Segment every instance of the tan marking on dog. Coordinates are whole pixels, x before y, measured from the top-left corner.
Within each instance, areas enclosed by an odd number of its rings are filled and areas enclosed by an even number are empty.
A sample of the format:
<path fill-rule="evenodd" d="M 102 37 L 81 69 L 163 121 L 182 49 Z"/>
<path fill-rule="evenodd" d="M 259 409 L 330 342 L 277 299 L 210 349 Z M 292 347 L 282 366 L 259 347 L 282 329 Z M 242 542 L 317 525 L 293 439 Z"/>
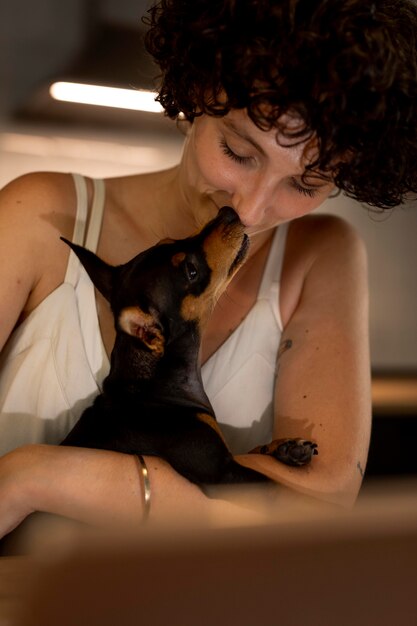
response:
<path fill-rule="evenodd" d="M 205 324 L 218 299 L 225 290 L 242 263 L 237 264 L 233 272 L 229 275 L 230 269 L 243 243 L 244 228 L 238 224 L 234 226 L 220 224 L 218 228 L 212 231 L 203 242 L 203 247 L 208 265 L 211 270 L 211 276 L 209 284 L 203 293 L 198 296 L 189 295 L 184 300 L 181 309 L 181 314 L 184 320 L 198 320 L 201 327 Z"/>
<path fill-rule="evenodd" d="M 205 423 L 211 427 L 219 436 L 222 440 L 223 442 L 226 446 L 228 449 L 228 446 L 226 442 L 219 426 L 215 418 L 212 416 L 208 414 L 204 413 L 197 413 L 197 419 L 202 422 Z"/>
<path fill-rule="evenodd" d="M 156 354 L 162 355 L 164 351 L 164 347 L 165 339 L 154 317 L 150 313 L 146 313 L 139 307 L 126 307 L 121 312 L 118 319 L 119 327 L 125 332 L 130 335 L 138 338 L 152 351 Z"/>
<path fill-rule="evenodd" d="M 234 246 L 226 245 L 224 241 L 218 236 L 216 238 L 216 233 L 213 233 L 207 237 L 203 244 L 203 249 L 205 253 L 207 263 L 213 271 L 219 271 L 227 273 L 227 271 L 231 264 L 237 252 Z"/>
<path fill-rule="evenodd" d="M 174 267 L 178 267 L 185 259 L 186 258 L 186 254 L 183 252 L 178 252 L 171 258 L 171 262 Z"/>
<path fill-rule="evenodd" d="M 203 326 L 208 318 L 214 307 L 216 300 L 214 297 L 209 285 L 205 292 L 199 296 L 189 295 L 184 298 L 181 308 L 181 315 L 184 320 L 194 321 L 198 321 L 200 326 Z"/>
<path fill-rule="evenodd" d="M 203 246 L 208 264 L 213 270 L 218 269 L 221 265 L 225 269 L 227 273 L 242 244 L 244 231 L 242 225 L 228 226 L 220 225 L 219 228 L 211 232 L 204 241 Z"/>

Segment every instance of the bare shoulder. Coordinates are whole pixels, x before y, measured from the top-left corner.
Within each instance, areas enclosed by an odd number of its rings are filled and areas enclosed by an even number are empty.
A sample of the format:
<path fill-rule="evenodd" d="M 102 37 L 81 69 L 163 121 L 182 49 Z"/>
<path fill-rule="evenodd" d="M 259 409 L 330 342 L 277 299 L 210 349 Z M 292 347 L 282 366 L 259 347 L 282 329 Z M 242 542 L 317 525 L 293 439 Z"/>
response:
<path fill-rule="evenodd" d="M 311 260 L 315 259 L 322 254 L 333 254 L 350 255 L 355 249 L 358 254 L 363 254 L 364 250 L 363 242 L 357 230 L 346 220 L 338 216 L 327 214 L 316 214 L 312 215 L 308 215 L 293 222 L 290 229 L 292 238 L 295 245 L 303 244 L 303 248 L 310 257 L 311 254 Z"/>
<path fill-rule="evenodd" d="M 344 289 L 352 279 L 366 284 L 367 276 L 367 261 L 365 245 L 358 231 L 344 219 L 337 216 L 325 214 L 315 214 L 303 217 L 291 223 L 288 234 L 281 286 L 281 299 L 280 304 L 284 327 L 300 302 L 302 293 L 312 289 L 319 289 L 323 285 L 327 285 L 326 292 L 331 287 L 336 294 L 343 282 Z"/>
<path fill-rule="evenodd" d="M 22 221 L 22 226 L 26 225 L 31 231 L 37 224 L 41 225 L 53 221 L 58 222 L 59 216 L 66 217 L 74 211 L 74 200 L 75 192 L 73 180 L 71 175 L 62 173 L 35 172 L 20 176 L 7 184 L 0 192 L 0 217 L 4 224 L 8 221 L 17 222 Z"/>
<path fill-rule="evenodd" d="M 55 266 L 63 246 L 59 238 L 61 235 L 71 238 L 75 219 L 75 189 L 72 176 L 68 174 L 43 172 L 24 175 L 10 182 L 0 192 L 0 211 L 1 245 L 5 254 L 12 250 L 17 263 L 21 261 L 25 266 L 28 273 L 36 274 L 31 278 L 36 282 L 41 279 L 45 264 Z"/>
<path fill-rule="evenodd" d="M 4 334 L 6 336 L 18 319 L 29 312 L 63 280 L 68 255 L 68 251 L 60 240 L 60 234 L 70 238 L 72 234 L 75 216 L 75 191 L 72 176 L 67 174 L 43 173 L 34 173 L 24 175 L 8 183 L 0 192 L 0 289 L 3 299 L 1 307 L 2 317 L 6 320 Z"/>

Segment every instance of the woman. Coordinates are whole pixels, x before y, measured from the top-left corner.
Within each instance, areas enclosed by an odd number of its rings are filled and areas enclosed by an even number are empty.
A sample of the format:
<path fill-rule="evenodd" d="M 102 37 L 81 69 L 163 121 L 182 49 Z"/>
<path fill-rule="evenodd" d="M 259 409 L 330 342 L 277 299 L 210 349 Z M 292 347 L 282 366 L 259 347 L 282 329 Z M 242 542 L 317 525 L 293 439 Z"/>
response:
<path fill-rule="evenodd" d="M 144 483 L 140 481 L 135 459 L 121 454 L 41 445 L 58 443 L 96 393 L 108 369 L 108 358 L 114 339 L 113 321 L 107 304 L 97 293 L 95 306 L 92 285 L 58 236 L 85 242 L 111 264 L 120 264 L 164 237 L 183 238 L 214 216 L 222 205 L 234 206 L 251 239 L 250 257 L 218 303 L 203 339 L 202 355 L 204 383 L 232 449 L 241 463 L 263 472 L 276 481 L 278 493 L 285 488 L 336 503 L 351 504 L 358 493 L 366 463 L 371 418 L 367 315 L 366 258 L 360 238 L 344 221 L 328 216 L 308 215 L 335 190 L 381 208 L 398 205 L 408 193 L 417 191 L 416 152 L 417 8 L 409 1 L 317 0 L 313 2 L 290 0 L 224 0 L 220 1 L 162 0 L 152 11 L 147 46 L 161 68 L 160 100 L 171 117 L 185 117 L 188 130 L 181 163 L 167 171 L 106 180 L 104 184 L 62 174 L 31 174 L 14 181 L 2 191 L 0 202 L 1 404 L 0 438 L 5 455 L 0 459 L 0 534 L 5 534 L 36 509 L 96 523 L 142 519 Z M 217 505 L 158 458 L 146 458 L 152 494 L 151 519 L 159 520 L 174 511 L 200 511 L 210 515 Z M 300 436 L 318 441 L 320 453 L 309 468 L 292 469 L 264 456 L 246 454 L 250 449 L 275 437 Z"/>

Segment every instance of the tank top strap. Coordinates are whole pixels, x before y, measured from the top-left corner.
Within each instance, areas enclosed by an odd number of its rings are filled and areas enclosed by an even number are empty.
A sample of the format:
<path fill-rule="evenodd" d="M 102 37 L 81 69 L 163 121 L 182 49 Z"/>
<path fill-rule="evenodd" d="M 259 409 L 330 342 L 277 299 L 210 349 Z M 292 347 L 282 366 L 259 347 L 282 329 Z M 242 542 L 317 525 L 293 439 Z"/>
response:
<path fill-rule="evenodd" d="M 94 188 L 92 205 L 87 233 L 84 246 L 91 251 L 96 252 L 97 248 L 102 225 L 103 216 L 105 201 L 105 182 L 101 179 L 93 179 L 93 188 Z"/>
<path fill-rule="evenodd" d="M 72 175 L 74 182 L 76 194 L 76 216 L 72 238 L 72 242 L 80 245 L 84 244 L 85 233 L 87 220 L 88 208 L 88 194 L 86 181 L 83 175 L 73 173 Z M 75 286 L 78 277 L 79 263 L 75 254 L 71 251 L 70 253 L 64 282 Z"/>
<path fill-rule="evenodd" d="M 99 179 L 93 179 L 93 198 L 89 221 L 87 229 L 88 205 L 88 195 L 87 182 L 84 176 L 79 174 L 73 173 L 76 195 L 76 215 L 72 241 L 79 245 L 83 245 L 94 252 L 96 251 L 102 223 L 105 199 L 105 184 L 103 180 Z M 71 252 L 69 258 L 65 279 L 65 282 L 75 286 L 78 280 L 80 264 L 75 254 Z"/>

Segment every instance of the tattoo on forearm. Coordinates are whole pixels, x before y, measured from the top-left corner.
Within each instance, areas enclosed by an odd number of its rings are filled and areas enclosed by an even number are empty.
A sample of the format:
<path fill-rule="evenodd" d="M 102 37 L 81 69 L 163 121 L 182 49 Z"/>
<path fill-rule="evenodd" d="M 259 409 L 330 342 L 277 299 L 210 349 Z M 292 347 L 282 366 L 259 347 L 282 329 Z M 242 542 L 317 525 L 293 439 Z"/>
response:
<path fill-rule="evenodd" d="M 358 469 L 362 478 L 364 477 L 364 472 L 361 466 L 361 464 L 359 460 L 357 464 L 357 469 Z"/>

